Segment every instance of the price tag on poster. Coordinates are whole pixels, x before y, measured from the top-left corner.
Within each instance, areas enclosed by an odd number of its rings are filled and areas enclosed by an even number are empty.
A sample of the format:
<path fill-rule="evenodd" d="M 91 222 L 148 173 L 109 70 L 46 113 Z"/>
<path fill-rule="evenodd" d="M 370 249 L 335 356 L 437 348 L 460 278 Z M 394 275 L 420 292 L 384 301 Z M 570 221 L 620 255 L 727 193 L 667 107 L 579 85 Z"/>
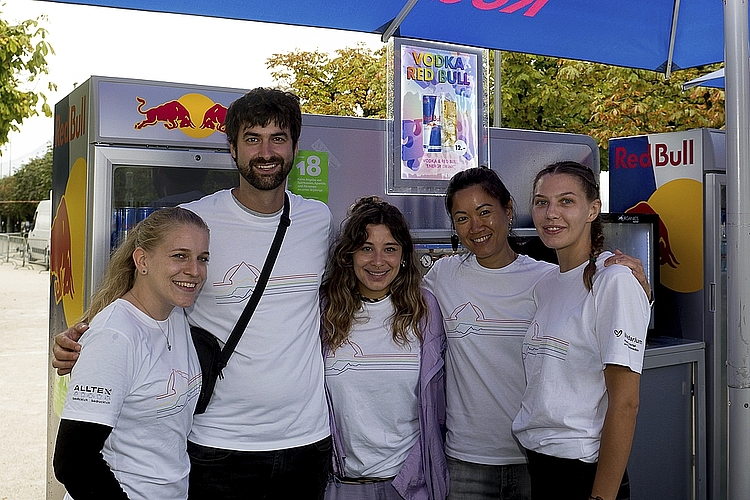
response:
<path fill-rule="evenodd" d="M 324 152 L 300 150 L 294 160 L 294 165 L 288 177 L 288 189 L 292 192 L 309 199 L 313 199 L 328 203 L 328 194 L 329 190 L 328 181 L 328 153 Z"/>
<path fill-rule="evenodd" d="M 391 133 L 393 160 L 389 173 L 389 192 L 412 194 L 442 194 L 448 180 L 456 173 L 471 167 L 486 165 L 487 151 L 488 118 L 485 112 L 486 95 L 485 91 L 484 50 L 441 44 L 395 40 L 393 46 L 393 86 L 394 90 L 393 123 Z"/>

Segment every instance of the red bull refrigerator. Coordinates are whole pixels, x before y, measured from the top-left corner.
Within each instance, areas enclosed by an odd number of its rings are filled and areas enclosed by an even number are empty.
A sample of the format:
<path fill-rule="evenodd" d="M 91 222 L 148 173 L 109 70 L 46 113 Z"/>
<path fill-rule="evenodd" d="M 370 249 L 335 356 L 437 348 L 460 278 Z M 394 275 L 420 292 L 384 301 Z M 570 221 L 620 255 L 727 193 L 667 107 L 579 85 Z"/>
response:
<path fill-rule="evenodd" d="M 610 209 L 614 212 L 659 214 L 659 248 L 660 282 L 656 288 L 654 310 L 657 336 L 703 342 L 705 346 L 706 378 L 707 497 L 717 499 L 726 498 L 727 459 L 726 296 L 726 245 L 725 222 L 726 200 L 726 150 L 724 130 L 697 129 L 687 131 L 611 139 L 609 143 Z"/>
<path fill-rule="evenodd" d="M 111 251 L 135 224 L 155 209 L 188 201 L 220 189 L 238 185 L 237 171 L 229 154 L 224 128 L 224 116 L 230 103 L 245 93 L 241 90 L 100 77 L 93 76 L 55 105 L 54 120 L 52 216 L 50 271 L 50 337 L 78 321 L 88 304 L 88 299 L 103 276 Z M 51 460 L 59 417 L 65 397 L 67 377 L 58 377 L 50 368 L 49 381 L 47 498 L 62 498 L 64 491 L 54 478 L 51 468 Z"/>

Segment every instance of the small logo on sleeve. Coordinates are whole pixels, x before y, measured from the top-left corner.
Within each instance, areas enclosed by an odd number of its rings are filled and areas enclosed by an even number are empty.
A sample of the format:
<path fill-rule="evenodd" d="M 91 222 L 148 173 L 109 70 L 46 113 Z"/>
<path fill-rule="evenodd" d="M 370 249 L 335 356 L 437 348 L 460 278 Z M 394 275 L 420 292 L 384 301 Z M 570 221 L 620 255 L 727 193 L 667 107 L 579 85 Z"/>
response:
<path fill-rule="evenodd" d="M 103 387 L 76 384 L 73 389 L 72 399 L 75 401 L 96 403 L 101 404 L 111 404 L 112 389 Z"/>
<path fill-rule="evenodd" d="M 644 341 L 643 339 L 628 334 L 621 329 L 615 329 L 613 332 L 616 338 L 623 338 L 623 345 L 629 349 L 635 351 L 641 351 Z"/>

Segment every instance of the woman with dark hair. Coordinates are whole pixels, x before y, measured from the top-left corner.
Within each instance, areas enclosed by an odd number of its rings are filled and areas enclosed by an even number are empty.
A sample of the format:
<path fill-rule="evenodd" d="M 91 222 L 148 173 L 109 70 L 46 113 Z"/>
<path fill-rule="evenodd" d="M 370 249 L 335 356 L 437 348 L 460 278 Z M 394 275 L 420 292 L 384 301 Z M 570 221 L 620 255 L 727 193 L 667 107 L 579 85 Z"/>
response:
<path fill-rule="evenodd" d="M 447 430 L 446 452 L 451 481 L 450 500 L 480 500 L 489 499 L 528 500 L 532 495 L 525 451 L 513 435 L 511 425 L 519 409 L 525 383 L 521 352 L 524 336 L 536 311 L 533 293 L 536 283 L 556 266 L 519 254 L 508 243 L 513 221 L 513 198 L 495 171 L 480 166 L 457 173 L 450 181 L 446 192 L 445 205 L 458 239 L 469 254 L 451 256 L 437 261 L 424 279 L 424 286 L 437 297 L 444 319 L 448 345 L 446 355 Z M 634 269 L 648 287 L 640 261 L 618 254 L 611 261 L 620 261 Z"/>
<path fill-rule="evenodd" d="M 333 248 L 323 286 L 322 325 L 326 385 L 334 445 L 334 480 L 327 486 L 326 499 L 386 499 L 445 499 L 448 488 L 447 470 L 443 453 L 444 395 L 443 355 L 445 340 L 441 317 L 435 297 L 420 288 L 421 277 L 415 260 L 412 240 L 404 217 L 397 208 L 374 196 L 360 199 L 351 208 Z"/>
<path fill-rule="evenodd" d="M 543 169 L 534 180 L 532 217 L 539 236 L 546 246 L 555 250 L 560 267 L 543 277 L 533 291 L 537 311 L 524 339 L 523 356 L 527 384 L 519 412 L 513 423 L 513 431 L 528 453 L 533 499 L 610 500 L 630 498 L 626 469 L 633 438 L 639 401 L 639 385 L 650 313 L 648 301 L 630 271 L 622 266 L 604 267 L 604 260 L 613 254 L 603 251 L 604 238 L 601 226 L 599 188 L 594 174 L 589 168 L 574 162 L 560 162 Z"/>
<path fill-rule="evenodd" d="M 181 208 L 165 208 L 155 212 L 139 223 L 111 258 L 104 281 L 94 296 L 83 320 L 92 323 L 81 339 L 81 353 L 73 370 L 58 432 L 54 458 L 55 475 L 75 500 L 96 499 L 156 499 L 183 500 L 187 498 L 189 464 L 187 441 L 201 384 L 201 370 L 191 338 L 184 308 L 191 306 L 206 277 L 206 267 L 209 255 L 209 229 L 199 215 Z"/>

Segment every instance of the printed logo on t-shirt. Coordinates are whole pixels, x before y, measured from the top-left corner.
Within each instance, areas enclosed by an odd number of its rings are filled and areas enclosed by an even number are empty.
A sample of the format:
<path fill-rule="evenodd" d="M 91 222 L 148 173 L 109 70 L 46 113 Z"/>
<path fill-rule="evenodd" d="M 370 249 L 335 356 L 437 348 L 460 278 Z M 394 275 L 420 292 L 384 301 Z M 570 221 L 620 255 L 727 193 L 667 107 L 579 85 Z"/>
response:
<path fill-rule="evenodd" d="M 396 352 L 384 353 L 365 353 L 358 343 L 347 340 L 334 354 L 330 352 L 325 361 L 325 371 L 327 376 L 335 376 L 350 370 L 360 371 L 367 370 L 385 370 L 389 371 L 400 370 L 419 370 L 419 353 L 406 351 L 400 353 Z"/>
<path fill-rule="evenodd" d="M 73 401 L 96 403 L 109 405 L 111 403 L 112 389 L 110 388 L 77 384 L 73 388 L 72 397 L 71 395 Z"/>
<path fill-rule="evenodd" d="M 633 351 L 640 352 L 644 341 L 638 337 L 632 336 L 620 330 L 615 329 L 614 333 L 616 337 L 623 337 L 623 345 L 627 348 Z"/>
<path fill-rule="evenodd" d="M 529 356 L 545 356 L 565 361 L 570 344 L 565 340 L 550 336 L 540 335 L 540 326 L 535 320 L 530 327 L 533 329 L 531 337 L 529 341 L 524 341 L 522 353 L 523 360 Z"/>
<path fill-rule="evenodd" d="M 229 268 L 224 275 L 222 280 L 213 283 L 217 304 L 231 304 L 243 302 L 252 294 L 261 273 L 258 268 L 243 261 Z M 264 294 L 269 295 L 310 291 L 317 291 L 319 284 L 317 273 L 306 274 L 277 276 L 270 276 Z"/>
<path fill-rule="evenodd" d="M 524 336 L 531 322 L 527 320 L 515 320 L 486 318 L 482 309 L 470 302 L 457 306 L 449 316 L 445 318 L 446 334 L 449 338 L 459 339 L 470 336 L 489 336 L 496 337 L 519 336 Z"/>
<path fill-rule="evenodd" d="M 166 384 L 166 389 L 164 393 L 156 397 L 157 401 L 157 418 L 164 418 L 181 412 L 185 408 L 189 401 L 198 396 L 201 388 L 202 376 L 200 372 L 191 378 L 189 374 L 180 370 L 172 369 Z"/>

